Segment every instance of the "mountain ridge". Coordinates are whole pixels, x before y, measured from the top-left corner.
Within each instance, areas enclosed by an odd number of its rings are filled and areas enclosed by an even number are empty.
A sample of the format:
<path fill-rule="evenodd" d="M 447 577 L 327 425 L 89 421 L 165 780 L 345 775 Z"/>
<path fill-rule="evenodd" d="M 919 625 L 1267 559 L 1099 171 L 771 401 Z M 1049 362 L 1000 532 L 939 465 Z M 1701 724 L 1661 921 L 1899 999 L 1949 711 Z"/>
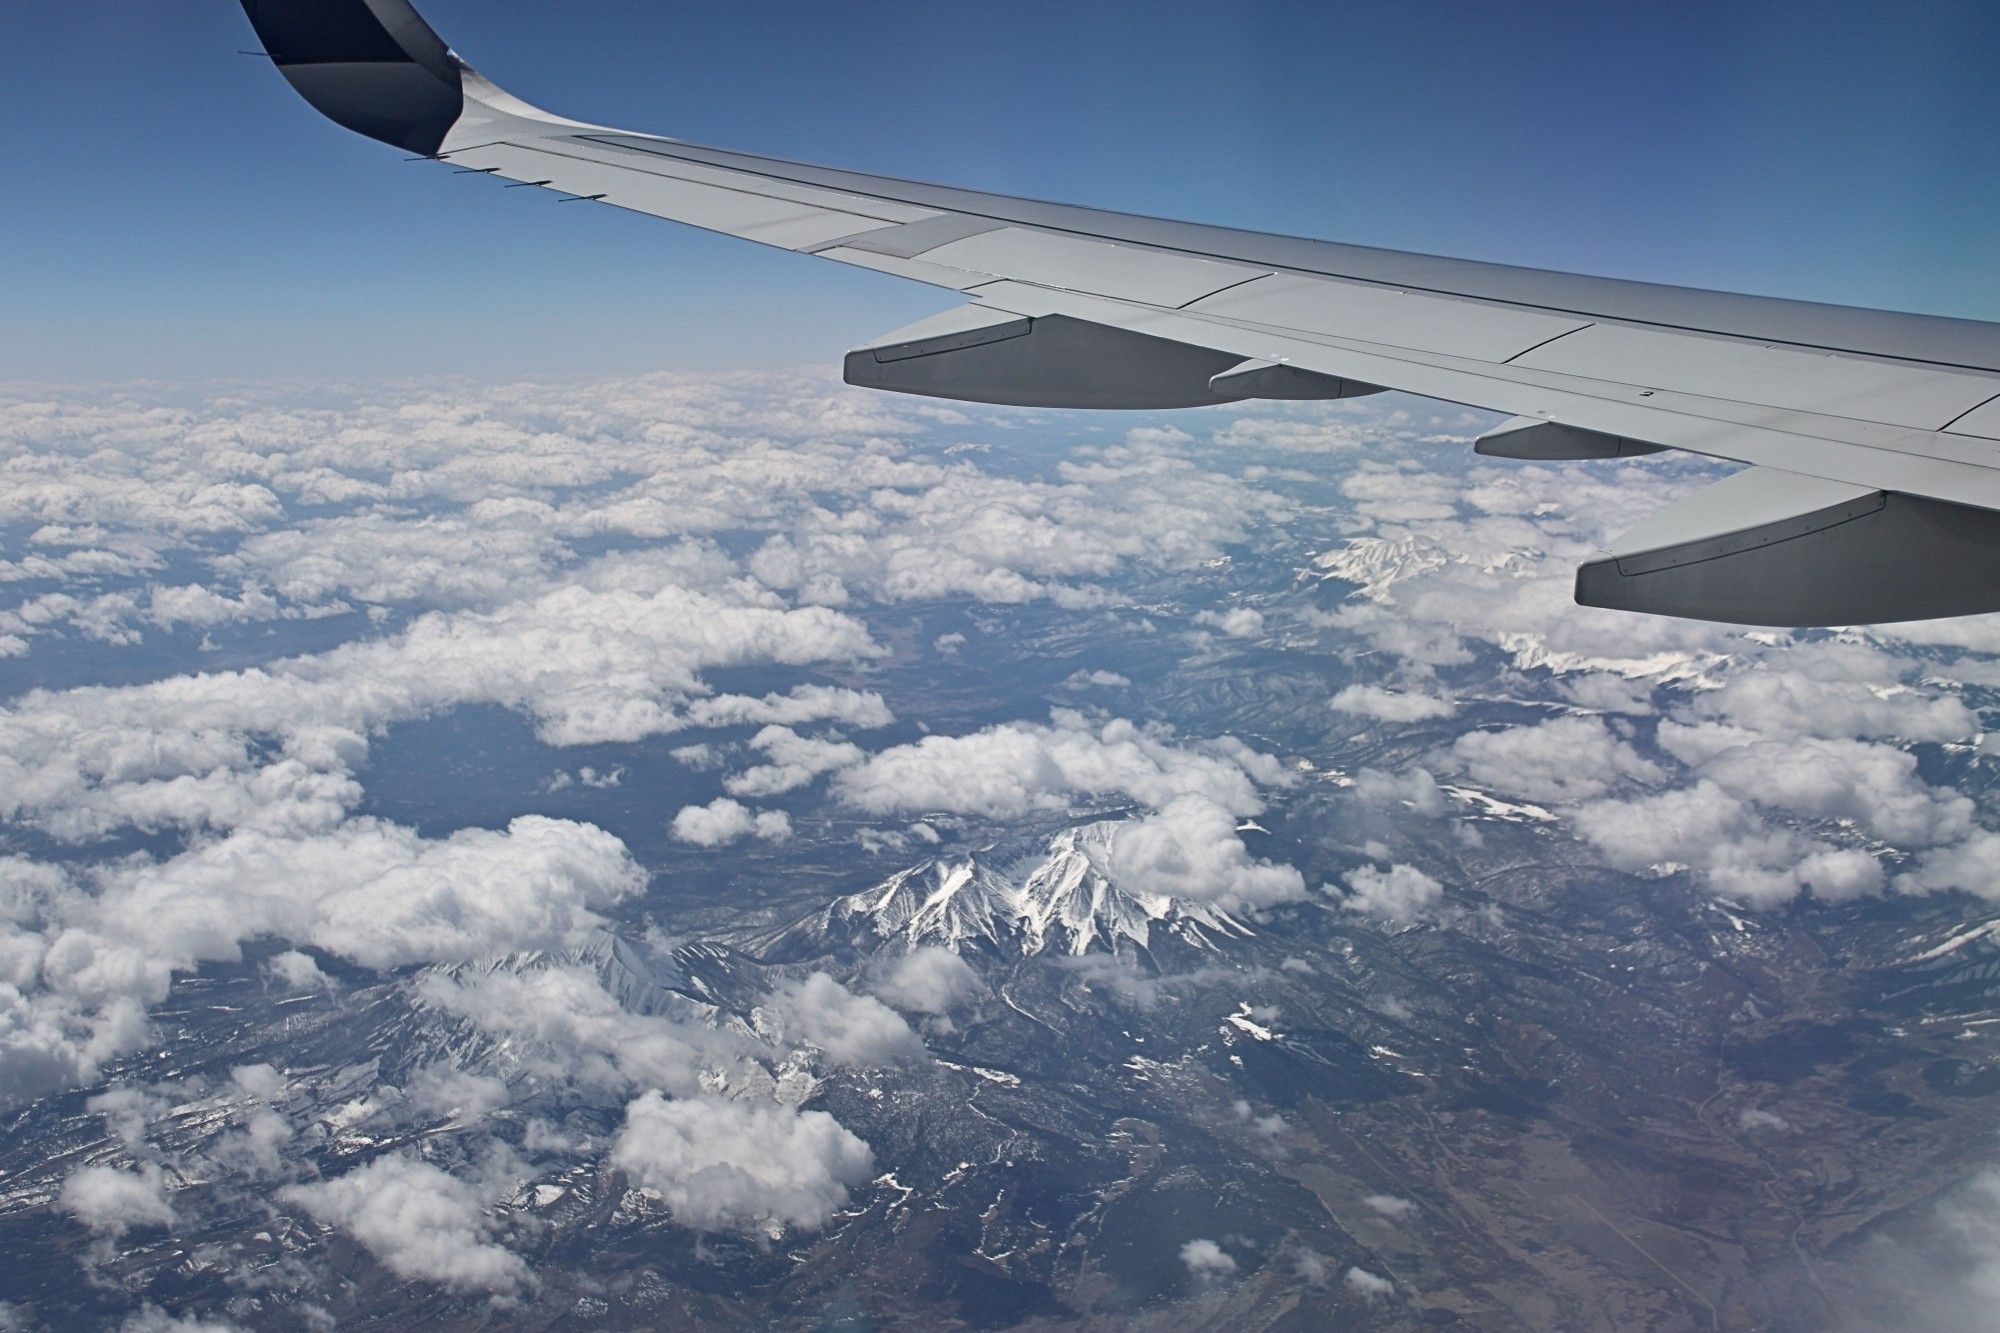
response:
<path fill-rule="evenodd" d="M 1204 951 L 1218 951 L 1225 940 L 1255 934 L 1248 925 L 1217 906 L 1155 892 L 1124 882 L 1114 869 L 1110 850 L 1122 821 L 1108 820 L 1067 828 L 1050 838 L 1041 852 L 1004 863 L 984 852 L 926 859 L 893 874 L 868 889 L 846 895 L 786 931 L 779 939 L 792 944 L 822 943 L 843 937 L 853 942 L 899 943 L 908 949 L 943 947 L 957 953 L 985 950 L 1025 957 L 1046 953 L 1074 956 L 1131 949 L 1150 952 L 1170 940 Z"/>

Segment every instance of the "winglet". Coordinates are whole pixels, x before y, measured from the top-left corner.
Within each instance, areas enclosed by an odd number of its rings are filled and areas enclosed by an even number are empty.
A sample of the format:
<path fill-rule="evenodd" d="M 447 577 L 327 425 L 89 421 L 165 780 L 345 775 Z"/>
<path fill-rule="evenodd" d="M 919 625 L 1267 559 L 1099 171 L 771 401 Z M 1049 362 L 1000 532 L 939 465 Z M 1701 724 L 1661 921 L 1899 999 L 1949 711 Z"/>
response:
<path fill-rule="evenodd" d="M 243 0 L 244 8 L 267 53 L 294 89 L 319 111 L 348 129 L 425 156 L 435 155 L 465 109 L 464 66 L 406 0 Z"/>

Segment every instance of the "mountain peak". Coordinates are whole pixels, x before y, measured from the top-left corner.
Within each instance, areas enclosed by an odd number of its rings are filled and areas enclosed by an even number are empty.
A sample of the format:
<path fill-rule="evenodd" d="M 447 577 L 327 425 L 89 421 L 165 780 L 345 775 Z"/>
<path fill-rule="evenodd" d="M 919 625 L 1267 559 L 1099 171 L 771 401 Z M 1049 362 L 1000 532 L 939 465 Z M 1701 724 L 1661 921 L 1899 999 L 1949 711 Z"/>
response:
<path fill-rule="evenodd" d="M 1364 537 L 1353 539 L 1343 548 L 1318 555 L 1305 575 L 1321 579 L 1334 578 L 1360 585 L 1360 595 L 1372 600 L 1386 600 L 1391 585 L 1403 579 L 1440 568 L 1451 561 L 1452 555 L 1437 541 L 1411 532 L 1389 537 Z"/>
<path fill-rule="evenodd" d="M 1113 869 L 1111 852 L 1119 821 L 1104 821 L 1063 830 L 1039 853 L 1001 869 L 976 854 L 962 858 L 932 859 L 900 871 L 870 889 L 839 899 L 821 916 L 824 926 L 864 926 L 880 939 L 901 939 L 908 947 L 941 946 L 957 951 L 985 946 L 1029 955 L 1047 952 L 1080 955 L 1096 949 L 1116 951 L 1123 942 L 1144 950 L 1157 946 L 1161 932 L 1201 949 L 1216 949 L 1219 939 L 1251 934 L 1246 926 L 1215 906 L 1155 893 L 1122 882 Z"/>

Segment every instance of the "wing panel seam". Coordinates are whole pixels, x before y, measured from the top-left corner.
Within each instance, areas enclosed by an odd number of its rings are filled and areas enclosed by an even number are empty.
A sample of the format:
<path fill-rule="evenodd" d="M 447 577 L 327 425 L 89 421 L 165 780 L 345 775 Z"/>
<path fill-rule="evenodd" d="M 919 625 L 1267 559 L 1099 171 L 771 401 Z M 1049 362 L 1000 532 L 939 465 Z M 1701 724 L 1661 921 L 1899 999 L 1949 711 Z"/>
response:
<path fill-rule="evenodd" d="M 1657 400 L 1641 402 L 1614 391 L 1633 387 L 1550 372 L 1527 372 L 1533 379 L 1494 374 L 1491 364 L 1332 337 L 1266 329 L 1232 321 L 1002 282 L 975 288 L 977 299 L 1023 314 L 1067 313 L 1173 339 L 1266 358 L 1274 354 L 1238 340 L 1206 341 L 1201 328 L 1252 335 L 1288 334 L 1296 341 L 1327 352 L 1340 352 L 1413 372 L 1408 378 L 1372 365 L 1328 370 L 1449 402 L 1518 414 L 1540 411 L 1524 394 L 1538 394 L 1603 405 L 1612 415 L 1584 421 L 1584 427 L 1636 439 L 1648 439 L 1699 455 L 1798 471 L 1871 489 L 1898 490 L 2000 511 L 2000 466 L 1943 450 L 1936 433 L 1849 419 L 1786 412 L 1780 421 L 1737 420 L 1705 409 L 1708 404 L 1732 406 L 1736 404 L 1664 391 Z M 1772 456 L 1771 447 L 1814 446 L 1820 465 Z M 1689 435 L 1688 425 L 1739 433 L 1737 444 L 1723 449 L 1724 438 Z M 1683 424 L 1668 432 L 1633 420 L 1633 411 Z M 1920 470 L 1885 479 L 1881 471 L 1890 458 Z M 1498 390 L 1498 397 L 1467 391 L 1467 380 Z M 1010 294 L 1009 288 L 1046 293 L 1033 301 Z M 1741 442 L 1762 439 L 1771 443 L 1751 450 Z M 1119 310 L 1131 311 L 1138 319 L 1121 321 Z"/>
<path fill-rule="evenodd" d="M 1511 355 L 1496 364 L 1511 365 L 1520 358 L 1530 354 L 1553 343 L 1597 326 L 1595 322 L 1584 324 L 1572 329 L 1564 330 Z"/>
<path fill-rule="evenodd" d="M 2000 392 L 1995 394 L 1965 410 L 1937 429 L 1944 432 L 1948 432 L 1961 421 L 2000 399 Z"/>

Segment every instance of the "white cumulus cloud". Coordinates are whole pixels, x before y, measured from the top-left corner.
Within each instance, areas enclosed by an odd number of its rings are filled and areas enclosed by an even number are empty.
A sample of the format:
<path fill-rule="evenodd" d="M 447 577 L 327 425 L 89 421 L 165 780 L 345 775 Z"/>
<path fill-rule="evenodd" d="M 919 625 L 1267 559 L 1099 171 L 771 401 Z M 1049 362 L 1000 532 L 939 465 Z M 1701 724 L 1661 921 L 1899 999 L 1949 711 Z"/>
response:
<path fill-rule="evenodd" d="M 610 1158 L 612 1163 L 662 1199 L 678 1223 L 700 1231 L 744 1230 L 779 1236 L 787 1229 L 816 1232 L 848 1200 L 850 1190 L 869 1179 L 874 1157 L 867 1145 L 823 1111 L 805 1111 L 767 1101 L 738 1101 L 708 1095 L 672 1100 L 650 1091 L 630 1104 Z"/>
<path fill-rule="evenodd" d="M 979 990 L 980 982 L 974 969 L 950 949 L 934 946 L 915 949 L 898 957 L 874 979 L 872 989 L 882 1000 L 905 1012 L 934 1015 L 945 1015 Z"/>
<path fill-rule="evenodd" d="M 1396 863 L 1386 869 L 1370 866 L 1358 868 L 1346 877 L 1350 892 L 1344 903 L 1346 908 L 1396 924 L 1409 924 L 1429 913 L 1442 899 L 1443 887 L 1437 880 L 1414 866 Z"/>
<path fill-rule="evenodd" d="M 751 836 L 768 841 L 783 841 L 791 832 L 789 816 L 780 811 L 754 811 L 732 799 L 723 796 L 705 805 L 683 807 L 672 820 L 672 834 L 680 841 L 703 847 L 720 847 Z"/>
<path fill-rule="evenodd" d="M 822 1049 L 835 1063 L 862 1066 L 888 1065 L 920 1060 L 926 1055 L 921 1041 L 902 1016 L 873 996 L 855 994 L 825 972 L 813 972 L 802 980 L 783 985 L 773 993 L 766 1007 L 778 1021 L 788 1038 L 805 1041 Z"/>
<path fill-rule="evenodd" d="M 1182 1263 L 1190 1274 L 1199 1280 L 1212 1281 L 1229 1277 L 1237 1271 L 1238 1262 L 1213 1239 L 1197 1238 L 1184 1243 L 1179 1252 Z"/>
<path fill-rule="evenodd" d="M 1413 691 L 1394 691 L 1368 684 L 1355 684 L 1343 688 L 1334 695 L 1330 705 L 1336 710 L 1391 723 L 1408 723 L 1450 717 L 1457 711 L 1452 701 Z"/>
<path fill-rule="evenodd" d="M 64 1180 L 60 1196 L 61 1208 L 95 1233 L 117 1239 L 136 1228 L 164 1228 L 174 1226 L 176 1214 L 166 1195 L 163 1172 L 157 1164 L 143 1163 L 131 1171 L 109 1166 L 87 1166 L 74 1171 Z"/>
<path fill-rule="evenodd" d="M 376 1260 L 400 1277 L 439 1284 L 458 1291 L 515 1292 L 530 1279 L 525 1260 L 494 1240 L 493 1200 L 471 1183 L 408 1155 L 388 1155 L 333 1179 L 288 1187 L 279 1193 L 280 1200 L 352 1235 Z"/>

